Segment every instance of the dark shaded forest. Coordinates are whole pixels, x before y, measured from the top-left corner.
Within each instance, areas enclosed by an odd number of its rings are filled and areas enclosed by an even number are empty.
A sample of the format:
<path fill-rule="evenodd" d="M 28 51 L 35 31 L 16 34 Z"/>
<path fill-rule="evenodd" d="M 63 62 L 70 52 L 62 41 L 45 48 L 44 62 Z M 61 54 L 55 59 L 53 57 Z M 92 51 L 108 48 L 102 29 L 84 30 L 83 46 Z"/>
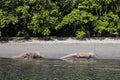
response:
<path fill-rule="evenodd" d="M 3 37 L 21 37 L 27 35 L 31 36 L 32 37 L 36 37 L 55 36 L 68 36 L 80 38 L 83 37 L 113 37 L 120 36 L 120 0 L 0 0 L 0 36 Z"/>

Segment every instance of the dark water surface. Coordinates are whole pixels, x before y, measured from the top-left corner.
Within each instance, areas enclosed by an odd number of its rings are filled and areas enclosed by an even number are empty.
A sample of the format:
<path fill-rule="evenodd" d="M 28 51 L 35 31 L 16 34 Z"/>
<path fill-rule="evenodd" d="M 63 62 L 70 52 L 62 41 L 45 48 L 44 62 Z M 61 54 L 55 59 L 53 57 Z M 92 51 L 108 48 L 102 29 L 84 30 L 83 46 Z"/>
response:
<path fill-rule="evenodd" d="M 29 60 L 20 60 L 4 59 L 0 59 L 0 80 L 120 80 L 120 61 L 118 60 L 97 60 L 93 62 L 68 62 L 62 60 L 56 59 L 47 59 Z"/>

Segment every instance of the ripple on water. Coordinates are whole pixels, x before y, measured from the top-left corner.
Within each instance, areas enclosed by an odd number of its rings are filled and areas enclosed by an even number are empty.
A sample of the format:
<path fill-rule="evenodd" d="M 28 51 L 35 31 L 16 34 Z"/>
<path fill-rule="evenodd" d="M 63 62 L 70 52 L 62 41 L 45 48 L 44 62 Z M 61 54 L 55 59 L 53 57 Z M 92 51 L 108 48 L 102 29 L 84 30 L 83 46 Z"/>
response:
<path fill-rule="evenodd" d="M 55 59 L 45 59 L 27 60 L 22 60 L 4 59 L 0 59 L 0 79 L 3 80 L 119 80 L 120 78 L 120 61 L 118 60 L 107 60 L 103 59 L 101 60 L 97 60 L 94 62 L 79 62 L 79 61 L 71 63 L 67 61 L 63 60 Z"/>

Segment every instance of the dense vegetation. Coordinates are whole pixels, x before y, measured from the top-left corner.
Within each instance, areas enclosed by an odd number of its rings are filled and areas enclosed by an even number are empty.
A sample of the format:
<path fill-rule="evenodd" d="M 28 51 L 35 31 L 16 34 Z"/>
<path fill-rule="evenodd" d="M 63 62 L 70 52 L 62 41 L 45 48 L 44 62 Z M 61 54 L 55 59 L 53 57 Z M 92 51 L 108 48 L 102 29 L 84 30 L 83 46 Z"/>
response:
<path fill-rule="evenodd" d="M 120 36 L 120 0 L 0 0 L 0 36 L 4 37 L 17 36 L 23 36 L 27 34 L 28 34 L 31 36 L 75 36 L 79 38 L 83 36 L 86 37 L 96 37 L 115 36 Z"/>

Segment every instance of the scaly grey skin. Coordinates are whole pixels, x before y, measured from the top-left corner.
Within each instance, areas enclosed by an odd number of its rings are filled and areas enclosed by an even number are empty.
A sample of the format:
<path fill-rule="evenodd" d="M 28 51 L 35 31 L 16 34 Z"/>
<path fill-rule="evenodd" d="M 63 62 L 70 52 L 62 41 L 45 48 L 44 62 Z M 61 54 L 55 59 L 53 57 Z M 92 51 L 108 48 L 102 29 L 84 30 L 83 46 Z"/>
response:
<path fill-rule="evenodd" d="M 95 58 L 96 56 L 94 54 L 95 51 L 90 51 L 92 52 L 82 52 L 69 54 L 65 56 L 64 55 L 61 59 L 74 58 L 87 58 L 85 59 Z"/>

